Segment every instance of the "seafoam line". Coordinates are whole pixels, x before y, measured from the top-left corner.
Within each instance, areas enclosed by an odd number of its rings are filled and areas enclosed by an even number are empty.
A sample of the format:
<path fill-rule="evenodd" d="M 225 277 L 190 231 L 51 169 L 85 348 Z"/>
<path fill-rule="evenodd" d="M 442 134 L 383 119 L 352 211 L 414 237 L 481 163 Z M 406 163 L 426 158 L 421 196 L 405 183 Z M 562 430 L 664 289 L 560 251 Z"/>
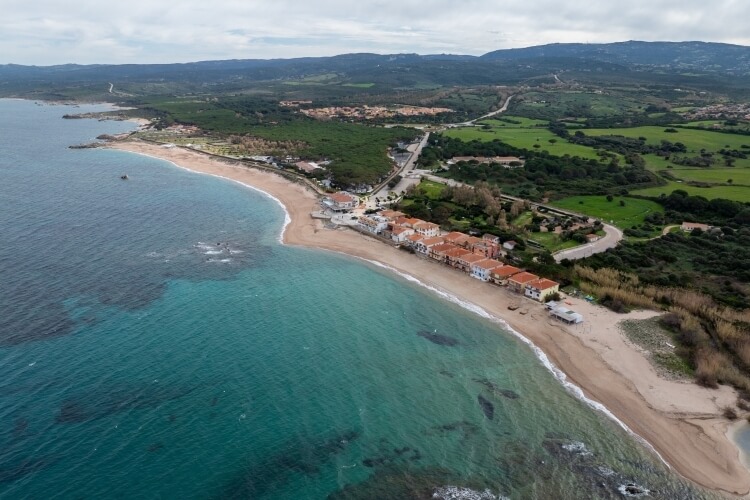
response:
<path fill-rule="evenodd" d="M 405 279 L 429 290 L 447 300 L 482 317 L 499 324 L 510 332 L 516 337 L 529 346 L 545 368 L 561 383 L 566 390 L 590 407 L 604 414 L 655 454 L 669 469 L 673 468 L 647 440 L 632 430 L 603 404 L 586 396 L 580 387 L 569 381 L 565 373 L 552 363 L 544 352 L 529 339 L 513 328 L 503 319 L 491 314 L 478 305 L 465 301 L 458 297 L 445 291 L 425 283 L 415 277 L 384 264 L 373 260 L 357 257 L 367 262 L 395 273 Z"/>

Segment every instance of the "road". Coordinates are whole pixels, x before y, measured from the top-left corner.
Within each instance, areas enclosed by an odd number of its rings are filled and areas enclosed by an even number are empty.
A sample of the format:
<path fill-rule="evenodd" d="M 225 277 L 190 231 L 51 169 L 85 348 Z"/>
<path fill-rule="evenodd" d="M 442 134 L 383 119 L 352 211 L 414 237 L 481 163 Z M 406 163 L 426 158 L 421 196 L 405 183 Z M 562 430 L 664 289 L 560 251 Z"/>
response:
<path fill-rule="evenodd" d="M 444 127 L 448 128 L 452 128 L 466 126 L 473 126 L 475 122 L 492 117 L 498 114 L 502 113 L 506 111 L 511 101 L 514 96 L 510 95 L 505 101 L 503 105 L 497 110 L 486 114 L 474 119 L 464 122 L 460 123 L 448 124 Z"/>
<path fill-rule="evenodd" d="M 597 253 L 601 253 L 611 248 L 616 247 L 623 238 L 623 233 L 617 228 L 608 224 L 604 224 L 603 229 L 606 234 L 600 240 L 557 252 L 553 254 L 555 261 L 560 263 L 563 259 L 574 260 L 582 259 Z"/>
<path fill-rule="evenodd" d="M 411 155 L 404 164 L 398 171 L 387 178 L 369 197 L 374 199 L 375 197 L 386 198 L 389 192 L 401 193 L 407 189 L 411 184 L 415 184 L 419 182 L 420 178 L 418 175 L 411 179 L 409 176 L 412 172 L 422 150 L 426 145 L 430 135 L 428 131 L 423 137 L 417 145 L 411 144 L 408 149 L 411 151 Z M 388 188 L 388 182 L 396 175 L 401 175 L 402 178 L 397 185 L 392 188 Z"/>
<path fill-rule="evenodd" d="M 584 258 L 597 253 L 601 253 L 609 249 L 617 246 L 624 236 L 621 230 L 616 227 L 609 224 L 603 224 L 603 230 L 606 234 L 600 240 L 557 252 L 552 255 L 558 263 L 564 259 L 575 260 Z M 549 211 L 576 217 L 587 217 L 586 215 L 558 208 L 558 207 L 531 202 L 532 207 L 542 207 Z M 469 185 L 450 179 L 427 174 L 421 176 L 432 181 L 455 187 Z M 521 198 L 503 194 L 499 198 L 509 201 L 528 201 Z"/>

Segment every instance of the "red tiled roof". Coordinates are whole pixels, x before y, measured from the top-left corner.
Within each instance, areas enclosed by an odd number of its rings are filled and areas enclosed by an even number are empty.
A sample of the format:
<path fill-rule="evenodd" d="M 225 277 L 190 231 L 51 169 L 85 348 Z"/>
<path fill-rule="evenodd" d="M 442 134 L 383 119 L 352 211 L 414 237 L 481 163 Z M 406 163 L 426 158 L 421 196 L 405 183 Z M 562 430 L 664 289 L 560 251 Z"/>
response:
<path fill-rule="evenodd" d="M 472 264 L 475 266 L 482 269 L 489 270 L 498 267 L 503 266 L 502 262 L 492 259 L 485 259 Z"/>
<path fill-rule="evenodd" d="M 413 231 L 413 229 L 411 228 L 406 227 L 402 226 L 394 226 L 392 233 L 398 235 L 403 233 L 407 231 Z"/>
<path fill-rule="evenodd" d="M 509 278 L 509 281 L 512 281 L 516 283 L 522 284 L 526 284 L 530 282 L 535 280 L 539 280 L 539 276 L 533 274 L 528 272 L 523 272 L 513 276 Z"/>
<path fill-rule="evenodd" d="M 513 266 L 505 265 L 504 267 L 497 268 L 492 271 L 492 276 L 500 278 L 506 278 L 521 272 L 521 269 L 517 268 Z"/>
<path fill-rule="evenodd" d="M 431 237 L 422 240 L 422 244 L 426 246 L 431 246 L 443 243 L 444 239 L 441 237 Z"/>
<path fill-rule="evenodd" d="M 457 248 L 454 244 L 445 242 L 447 243 L 438 244 L 431 248 L 431 251 L 435 253 L 445 252 L 452 249 Z"/>
<path fill-rule="evenodd" d="M 545 290 L 559 286 L 559 283 L 545 278 L 541 278 L 525 284 L 539 290 Z"/>
<path fill-rule="evenodd" d="M 344 193 L 334 193 L 330 195 L 329 194 L 330 199 L 338 203 L 348 203 L 356 201 L 356 199 L 352 196 L 348 194 Z"/>

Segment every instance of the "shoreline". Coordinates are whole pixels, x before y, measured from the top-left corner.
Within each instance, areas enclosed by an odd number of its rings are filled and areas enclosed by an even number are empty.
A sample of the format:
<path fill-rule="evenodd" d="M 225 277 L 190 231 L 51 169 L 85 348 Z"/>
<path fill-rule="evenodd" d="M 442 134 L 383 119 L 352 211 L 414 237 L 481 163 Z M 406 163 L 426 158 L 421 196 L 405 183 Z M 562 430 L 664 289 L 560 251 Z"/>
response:
<path fill-rule="evenodd" d="M 651 311 L 637 311 L 623 316 L 578 299 L 572 299 L 572 308 L 584 314 L 586 322 L 581 325 L 567 327 L 550 319 L 541 304 L 472 278 L 462 272 L 382 244 L 362 234 L 346 229 L 325 229 L 320 221 L 309 217 L 319 198 L 308 189 L 272 172 L 223 162 L 200 153 L 180 148 L 165 148 L 139 141 L 110 143 L 109 148 L 141 154 L 167 161 L 180 168 L 233 181 L 268 195 L 283 208 L 286 217 L 278 240 L 284 244 L 332 251 L 361 259 L 415 282 L 448 300 L 457 300 L 461 306 L 507 327 L 516 336 L 530 347 L 536 356 L 573 395 L 609 417 L 628 431 L 680 475 L 701 486 L 714 491 L 743 496 L 750 494 L 750 473 L 741 460 L 740 450 L 731 439 L 730 422 L 720 416 L 722 407 L 736 403 L 736 392 L 724 386 L 717 390 L 706 389 L 691 383 L 672 381 L 659 377 L 645 356 L 619 333 L 616 323 L 625 319 L 643 319 L 659 314 Z M 512 313 L 506 305 L 519 303 L 521 307 Z"/>

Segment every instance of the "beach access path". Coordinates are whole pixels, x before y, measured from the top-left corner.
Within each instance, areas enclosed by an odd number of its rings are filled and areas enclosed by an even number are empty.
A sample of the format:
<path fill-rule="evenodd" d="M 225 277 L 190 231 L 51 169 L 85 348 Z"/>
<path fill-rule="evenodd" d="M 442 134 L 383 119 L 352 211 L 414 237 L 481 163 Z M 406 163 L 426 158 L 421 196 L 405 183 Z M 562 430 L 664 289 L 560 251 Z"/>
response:
<path fill-rule="evenodd" d="M 582 325 L 568 327 L 551 319 L 542 305 L 470 277 L 462 272 L 391 247 L 360 233 L 345 229 L 326 229 L 322 222 L 309 216 L 318 206 L 318 196 L 303 185 L 292 182 L 274 173 L 251 168 L 236 162 L 221 161 L 194 151 L 178 148 L 164 148 L 138 141 L 115 142 L 109 147 L 165 159 L 192 171 L 233 179 L 266 192 L 276 198 L 286 209 L 291 220 L 283 235 L 283 243 L 333 251 L 376 262 L 418 279 L 421 283 L 480 307 L 507 324 L 532 342 L 566 375 L 568 381 L 580 387 L 586 397 L 602 404 L 621 422 L 643 439 L 678 473 L 697 484 L 713 490 L 735 495 L 747 495 L 750 491 L 750 471 L 741 463 L 738 447 L 728 438 L 729 422 L 721 417 L 722 407 L 735 404 L 735 390 L 724 386 L 716 390 L 706 389 L 691 383 L 667 380 L 660 377 L 642 353 L 624 339 L 616 326 L 622 319 L 651 317 L 656 313 L 645 311 L 621 315 L 578 299 L 571 299 L 570 307 L 584 315 L 586 322 Z M 517 311 L 509 311 L 507 306 L 521 303 Z"/>

